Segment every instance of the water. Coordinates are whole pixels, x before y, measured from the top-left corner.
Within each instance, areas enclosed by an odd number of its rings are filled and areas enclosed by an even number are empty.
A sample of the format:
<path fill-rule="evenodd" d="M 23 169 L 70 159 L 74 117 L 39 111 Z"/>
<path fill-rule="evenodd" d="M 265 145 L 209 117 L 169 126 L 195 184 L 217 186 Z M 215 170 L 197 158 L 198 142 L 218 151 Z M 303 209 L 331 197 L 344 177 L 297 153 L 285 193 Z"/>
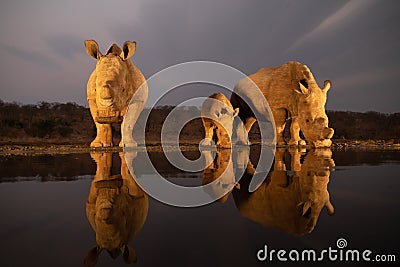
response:
<path fill-rule="evenodd" d="M 0 266 L 84 266 L 84 262 L 93 264 L 97 254 L 97 243 L 104 247 L 109 246 L 109 252 L 104 248 L 98 257 L 96 266 L 126 266 L 124 260 L 131 261 L 136 257 L 138 266 L 274 266 L 295 265 L 290 261 L 282 264 L 273 253 L 272 263 L 268 258 L 262 262 L 257 259 L 257 252 L 267 244 L 268 250 L 295 250 L 313 249 L 318 252 L 328 248 L 337 249 L 337 239 L 344 238 L 347 242 L 345 249 L 371 250 L 373 254 L 395 255 L 400 260 L 398 250 L 400 217 L 398 213 L 400 201 L 398 196 L 400 165 L 400 152 L 358 151 L 341 151 L 321 150 L 317 151 L 277 150 L 274 167 L 266 180 L 254 194 L 248 194 L 247 189 L 251 175 L 250 164 L 240 183 L 240 188 L 234 188 L 232 193 L 211 204 L 196 208 L 176 208 L 161 203 L 144 194 L 121 165 L 120 153 L 87 154 L 62 154 L 0 157 L 0 209 L 1 213 L 0 232 Z M 161 152 L 151 152 L 150 157 L 160 173 L 176 184 L 201 185 L 204 179 L 213 180 L 213 173 L 218 173 L 218 166 L 225 166 L 221 161 L 206 173 L 184 173 L 168 164 Z M 331 261 L 326 257 L 323 265 L 342 266 L 361 266 L 366 262 Z M 104 208 L 98 212 L 107 224 L 96 218 L 96 202 Z M 196 159 L 199 155 L 198 151 L 184 153 L 189 159 Z M 257 161 L 257 149 L 251 153 L 253 166 Z M 137 176 L 145 175 L 139 170 L 134 170 Z M 382 266 L 391 266 L 396 264 L 387 262 Z M 141 160 L 141 151 L 135 160 Z M 110 249 L 114 246 L 122 249 Z"/>

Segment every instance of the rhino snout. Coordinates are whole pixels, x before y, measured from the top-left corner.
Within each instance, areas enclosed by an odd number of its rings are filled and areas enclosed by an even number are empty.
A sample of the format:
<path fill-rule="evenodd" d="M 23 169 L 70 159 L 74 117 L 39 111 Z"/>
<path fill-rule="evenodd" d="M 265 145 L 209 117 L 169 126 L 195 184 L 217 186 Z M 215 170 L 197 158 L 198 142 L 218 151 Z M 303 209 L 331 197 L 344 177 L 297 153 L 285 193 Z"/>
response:
<path fill-rule="evenodd" d="M 333 137 L 334 131 L 332 128 L 327 127 L 327 129 L 326 127 L 324 131 L 325 133 L 325 138 L 327 139 L 331 139 Z"/>
<path fill-rule="evenodd" d="M 107 85 L 102 87 L 101 87 L 99 91 L 100 95 L 100 98 L 103 99 L 111 99 L 112 97 L 112 93 L 111 88 Z"/>

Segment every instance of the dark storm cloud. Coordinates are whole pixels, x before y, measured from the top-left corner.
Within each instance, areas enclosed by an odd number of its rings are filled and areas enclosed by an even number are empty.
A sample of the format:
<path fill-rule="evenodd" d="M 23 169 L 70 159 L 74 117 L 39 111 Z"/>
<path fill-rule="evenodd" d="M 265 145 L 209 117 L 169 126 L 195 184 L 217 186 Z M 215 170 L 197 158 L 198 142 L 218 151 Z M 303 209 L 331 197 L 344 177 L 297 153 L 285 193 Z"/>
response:
<path fill-rule="evenodd" d="M 85 54 L 85 50 L 81 48 L 84 47 L 84 39 L 77 36 L 71 35 L 53 35 L 49 37 L 46 39 L 48 47 L 59 57 L 61 57 L 72 60 L 71 59 L 76 56 L 82 56 Z"/>
<path fill-rule="evenodd" d="M 31 63 L 32 65 L 36 65 L 43 66 L 47 68 L 59 67 L 59 65 L 51 58 L 47 55 L 40 52 L 32 52 L 18 47 L 0 43 L 0 49 L 15 56 L 16 57 L 22 59 L 23 61 Z"/>
<path fill-rule="evenodd" d="M 347 4 L 320 23 L 316 28 L 310 30 L 303 39 L 298 40 L 292 49 L 288 54 L 297 53 L 310 61 L 316 63 L 310 66 L 316 69 L 322 77 L 333 79 L 333 88 L 327 105 L 330 109 L 353 110 L 381 110 L 394 112 L 399 110 L 399 106 L 394 99 L 400 99 L 400 92 L 397 88 L 396 76 L 400 73 L 400 55 L 397 51 L 400 47 L 400 33 L 397 29 L 400 24 L 399 11 L 399 5 L 389 1 L 355 1 Z"/>
<path fill-rule="evenodd" d="M 400 23 L 400 3 L 395 0 L 380 1 L 374 0 L 332 1 L 258 1 L 254 0 L 204 1 L 183 1 L 179 0 L 159 1 L 97 1 L 96 4 L 73 0 L 56 5 L 51 0 L 32 3 L 27 1 L 23 8 L 11 1 L 0 11 L 1 33 L 4 39 L 1 55 L 23 57 L 31 65 L 16 65 L 13 69 L 22 69 L 28 73 L 33 64 L 37 64 L 37 72 L 43 66 L 42 75 L 45 76 L 45 69 L 59 64 L 64 75 L 60 74 L 56 89 L 52 84 L 43 84 L 42 88 L 52 88 L 45 97 L 59 99 L 59 92 L 69 101 L 86 102 L 84 95 L 86 81 L 95 62 L 85 54 L 84 39 L 95 39 L 103 52 L 114 42 L 121 46 L 125 40 L 137 40 L 137 49 L 133 61 L 147 77 L 171 65 L 194 60 L 207 60 L 220 62 L 234 67 L 249 75 L 262 67 L 272 67 L 294 59 L 309 65 L 320 86 L 326 78 L 334 82 L 328 97 L 327 108 L 358 111 L 375 110 L 385 112 L 399 112 L 399 106 L 396 101 L 400 96 L 400 92 L 397 88 L 397 77 L 400 70 L 400 32 L 397 28 Z M 23 83 L 13 83 L 11 79 L 7 88 L 2 88 L 0 98 L 9 90 L 16 98 L 15 89 Z M 20 43 L 26 40 L 31 40 L 29 49 L 14 48 L 13 43 Z M 3 80 L 12 77 L 6 68 L 0 75 Z M 67 76 L 69 80 L 62 81 Z"/>
<path fill-rule="evenodd" d="M 280 55 L 297 39 L 304 35 L 309 27 L 314 27 L 329 14 L 342 6 L 346 2 L 332 2 L 324 3 L 312 1 L 271 1 L 266 4 L 262 1 L 234 1 L 229 3 L 222 1 L 193 1 L 189 2 L 175 1 L 176 5 L 169 4 L 152 3 L 143 5 L 141 11 L 144 15 L 140 16 L 140 26 L 133 23 L 114 25 L 110 26 L 111 35 L 121 42 L 128 38 L 138 39 L 138 59 L 146 57 L 142 64 L 150 71 L 158 70 L 170 65 L 190 60 L 213 60 L 229 64 L 248 72 L 255 71 L 260 67 L 276 65 L 288 60 Z M 312 4 L 318 12 L 313 12 L 309 9 Z M 145 55 L 143 49 L 151 50 L 153 52 Z"/>

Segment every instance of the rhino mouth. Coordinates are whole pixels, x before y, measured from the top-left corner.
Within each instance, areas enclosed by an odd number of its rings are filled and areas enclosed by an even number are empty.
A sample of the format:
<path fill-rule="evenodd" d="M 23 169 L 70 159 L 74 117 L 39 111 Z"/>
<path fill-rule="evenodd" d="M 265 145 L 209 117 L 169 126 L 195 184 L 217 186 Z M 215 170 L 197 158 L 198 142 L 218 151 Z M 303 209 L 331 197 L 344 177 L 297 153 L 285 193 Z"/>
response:
<path fill-rule="evenodd" d="M 334 134 L 334 130 L 331 128 L 327 128 L 326 127 L 325 132 L 326 139 L 328 139 L 332 138 Z"/>
<path fill-rule="evenodd" d="M 96 115 L 95 121 L 98 123 L 104 124 L 117 123 L 121 123 L 122 121 L 122 116 L 121 116 L 119 111 L 115 111 L 110 109 L 100 110 L 100 108 L 97 112 L 97 117 Z"/>
<path fill-rule="evenodd" d="M 326 147 L 330 147 L 332 145 L 332 141 L 329 139 L 322 139 L 312 142 L 313 147 L 318 148 Z"/>

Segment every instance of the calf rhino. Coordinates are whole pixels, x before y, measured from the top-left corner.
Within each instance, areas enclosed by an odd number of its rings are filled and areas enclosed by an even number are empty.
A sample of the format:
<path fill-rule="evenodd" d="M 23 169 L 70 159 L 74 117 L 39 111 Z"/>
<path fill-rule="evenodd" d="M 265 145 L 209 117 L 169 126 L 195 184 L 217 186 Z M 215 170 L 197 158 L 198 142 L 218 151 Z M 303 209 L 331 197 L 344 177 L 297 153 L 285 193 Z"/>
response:
<path fill-rule="evenodd" d="M 231 147 L 232 134 L 233 130 L 234 117 L 238 115 L 239 111 L 239 108 L 234 109 L 229 101 L 224 94 L 220 93 L 215 93 L 210 96 L 206 99 L 202 105 L 201 113 L 203 125 L 205 130 L 205 139 L 202 145 L 211 145 L 211 140 L 215 141 L 216 145 L 220 147 L 227 148 Z"/>
<path fill-rule="evenodd" d="M 330 146 L 334 130 L 328 127 L 328 119 L 324 108 L 327 98 L 327 93 L 331 85 L 331 81 L 325 80 L 322 90 L 318 85 L 308 67 L 298 62 L 288 62 L 283 65 L 271 68 L 263 68 L 238 82 L 234 89 L 238 94 L 233 93 L 231 97 L 231 102 L 234 108 L 239 107 L 241 111 L 239 115 L 243 122 L 248 133 L 256 120 L 255 117 L 259 115 L 263 119 L 268 120 L 269 116 L 257 97 L 254 97 L 254 90 L 258 87 L 268 102 L 274 118 L 276 130 L 276 139 L 277 145 L 286 145 L 283 135 L 286 122 L 291 117 L 292 121 L 290 130 L 291 138 L 287 145 L 306 145 L 305 141 L 300 138 L 299 132 L 301 130 L 307 141 L 312 147 L 319 147 Z M 246 103 L 241 97 L 245 97 Z"/>
<path fill-rule="evenodd" d="M 91 153 L 92 158 L 96 161 L 97 167 L 96 174 L 92 183 L 86 205 L 86 211 L 87 217 L 93 229 L 96 233 L 96 240 L 97 246 L 90 250 L 85 258 L 84 262 L 86 266 L 94 266 L 97 262 L 99 254 L 105 249 L 113 259 L 122 254 L 126 263 L 132 263 L 136 261 L 136 251 L 128 244 L 140 230 L 145 223 L 148 212 L 148 197 L 145 193 L 136 183 L 125 162 L 124 155 L 120 152 L 121 166 L 121 175 L 111 175 L 112 163 L 112 153 Z"/>
<path fill-rule="evenodd" d="M 98 45 L 94 40 L 87 40 L 85 43 L 87 54 L 91 56 L 97 60 L 96 68 L 91 74 L 87 84 L 87 96 L 91 114 L 94 120 L 97 130 L 97 135 L 90 145 L 92 147 L 108 147 L 113 146 L 111 123 L 129 123 L 128 127 L 121 127 L 128 130 L 121 133 L 125 144 L 135 146 L 136 144 L 132 137 L 132 129 L 136 122 L 147 100 L 148 90 L 145 78 L 139 69 L 134 65 L 130 59 L 134 55 L 136 48 L 136 43 L 128 41 L 124 43 L 122 49 L 114 43 L 103 56 L 99 50 Z M 128 105 L 132 109 L 136 112 L 130 112 L 130 118 L 124 118 Z M 122 139 L 119 145 L 122 146 Z"/>
<path fill-rule="evenodd" d="M 267 227 L 271 227 L 280 229 L 292 235 L 302 235 L 312 232 L 315 227 L 321 211 L 326 206 L 329 215 L 334 215 L 334 208 L 330 201 L 330 197 L 327 186 L 329 182 L 330 168 L 334 166 L 334 162 L 332 158 L 332 152 L 329 148 L 312 150 L 305 156 L 303 164 L 301 164 L 301 157 L 303 153 L 294 148 L 289 152 L 281 148 L 277 148 L 275 155 L 275 160 L 272 171 L 268 175 L 267 180 L 254 192 L 250 193 L 246 190 L 247 184 L 254 174 L 254 169 L 251 163 L 249 163 L 244 176 L 240 181 L 241 185 L 240 190 L 234 190 L 233 195 L 236 205 L 240 213 L 251 220 Z M 290 156 L 290 166 L 284 162 Z"/>

